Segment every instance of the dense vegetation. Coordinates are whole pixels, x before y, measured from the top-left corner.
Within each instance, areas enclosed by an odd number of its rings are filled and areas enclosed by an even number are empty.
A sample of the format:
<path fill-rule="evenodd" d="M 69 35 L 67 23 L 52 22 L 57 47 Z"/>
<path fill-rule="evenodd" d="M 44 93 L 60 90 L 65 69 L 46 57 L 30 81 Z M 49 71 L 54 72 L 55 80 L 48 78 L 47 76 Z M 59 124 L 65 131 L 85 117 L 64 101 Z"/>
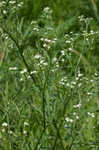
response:
<path fill-rule="evenodd" d="M 98 0 L 78 0 L 74 1 L 68 0 L 55 0 L 57 1 L 49 0 L 50 1 L 42 0 L 12 0 L 1 0 L 0 3 L 0 149 L 3 150 L 99 150 L 99 64 L 99 14 L 98 12 L 99 4 Z"/>

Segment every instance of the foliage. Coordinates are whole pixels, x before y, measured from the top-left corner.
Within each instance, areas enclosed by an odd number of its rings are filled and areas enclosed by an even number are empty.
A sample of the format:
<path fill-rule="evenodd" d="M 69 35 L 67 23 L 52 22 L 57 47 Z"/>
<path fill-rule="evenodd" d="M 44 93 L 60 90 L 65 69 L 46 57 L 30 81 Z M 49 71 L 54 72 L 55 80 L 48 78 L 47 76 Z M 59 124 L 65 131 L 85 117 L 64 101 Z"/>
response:
<path fill-rule="evenodd" d="M 87 4 L 90 2 L 82 1 L 76 2 L 72 4 L 71 1 L 66 0 L 66 4 L 59 0 L 55 2 L 50 0 L 48 6 L 46 1 L 42 4 L 42 0 L 35 4 L 35 1 L 26 0 L 22 1 L 1 1 L 0 4 L 1 9 L 0 22 L 0 35 L 1 33 L 0 42 L 0 144 L 0 148 L 6 150 L 42 150 L 46 149 L 55 150 L 72 150 L 70 149 L 77 150 L 99 150 L 99 143 L 98 139 L 99 135 L 99 120 L 98 111 L 99 104 L 98 100 L 99 94 L 99 65 L 98 67 L 99 59 L 98 45 L 99 39 L 99 31 L 98 22 L 92 14 L 88 13 Z M 80 4 L 82 8 L 85 6 L 84 12 L 80 8 L 76 15 L 73 14 L 77 11 L 77 8 L 73 9 L 76 4 Z M 29 16 L 29 12 L 32 8 L 33 10 Z M 24 12 L 21 15 L 20 12 Z M 56 15 L 58 19 L 55 19 Z"/>

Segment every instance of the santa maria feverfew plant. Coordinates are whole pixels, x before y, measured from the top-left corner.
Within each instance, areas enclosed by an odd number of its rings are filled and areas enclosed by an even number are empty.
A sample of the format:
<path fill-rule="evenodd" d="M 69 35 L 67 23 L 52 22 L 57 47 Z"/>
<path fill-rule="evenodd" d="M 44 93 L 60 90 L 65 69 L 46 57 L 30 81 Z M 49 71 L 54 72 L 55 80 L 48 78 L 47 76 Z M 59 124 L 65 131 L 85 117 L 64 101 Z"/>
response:
<path fill-rule="evenodd" d="M 20 18 L 16 15 L 23 3 L 9 1 L 7 5 L 3 0 L 0 4 L 1 9 L 0 22 L 0 94 L 0 148 L 7 150 L 67 150 L 90 150 L 98 150 L 99 146 L 98 136 L 99 126 L 99 118 L 98 113 L 99 101 L 99 76 L 98 55 L 96 55 L 95 50 L 99 36 L 99 30 L 93 28 L 93 24 L 95 24 L 94 18 L 90 18 L 86 17 L 82 14 L 81 16 L 71 18 L 67 21 L 63 21 L 57 25 L 53 18 L 54 11 L 49 7 L 45 7 L 37 19 L 29 21 L 26 21 L 24 17 Z M 76 24 L 78 30 L 73 28 Z M 12 11 L 8 10 L 11 8 Z"/>

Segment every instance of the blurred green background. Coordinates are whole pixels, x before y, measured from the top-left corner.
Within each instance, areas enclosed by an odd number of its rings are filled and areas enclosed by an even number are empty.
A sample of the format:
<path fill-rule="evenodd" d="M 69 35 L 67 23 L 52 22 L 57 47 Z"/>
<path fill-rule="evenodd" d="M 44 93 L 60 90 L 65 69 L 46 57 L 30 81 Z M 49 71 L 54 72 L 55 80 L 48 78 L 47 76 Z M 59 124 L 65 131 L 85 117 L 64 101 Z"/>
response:
<path fill-rule="evenodd" d="M 79 15 L 83 15 L 82 14 L 86 16 L 87 17 L 94 17 L 97 22 L 98 19 L 97 18 L 99 18 L 99 14 L 96 18 L 96 15 L 97 15 L 94 9 L 94 6 L 98 8 L 97 9 L 99 8 L 99 4 L 98 0 L 74 0 L 76 1 L 70 0 L 62 0 L 64 1 L 58 0 L 54 0 L 56 1 L 50 0 L 24 0 L 24 4 L 23 6 L 20 10 L 21 13 L 19 13 L 20 15 L 18 16 L 23 17 L 25 17 L 27 19 L 36 19 L 40 14 L 43 9 L 43 8 L 48 6 L 52 8 L 53 12 L 54 12 L 53 15 L 54 21 L 55 19 L 57 24 L 58 22 L 59 24 L 60 20 L 63 20 L 74 17 L 75 15 L 75 17 Z"/>

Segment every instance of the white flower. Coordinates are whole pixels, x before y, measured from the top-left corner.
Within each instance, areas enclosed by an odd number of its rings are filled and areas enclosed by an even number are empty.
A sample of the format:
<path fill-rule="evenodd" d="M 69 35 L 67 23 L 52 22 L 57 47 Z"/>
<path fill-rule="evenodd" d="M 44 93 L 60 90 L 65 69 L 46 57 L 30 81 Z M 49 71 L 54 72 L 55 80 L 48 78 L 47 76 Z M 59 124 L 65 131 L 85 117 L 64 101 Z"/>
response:
<path fill-rule="evenodd" d="M 73 119 L 71 119 L 68 121 L 72 123 L 73 121 Z"/>
<path fill-rule="evenodd" d="M 45 43 L 46 42 L 50 43 L 52 41 L 48 39 L 45 39 Z"/>
<path fill-rule="evenodd" d="M 37 21 L 33 20 L 32 19 L 31 24 L 37 24 Z"/>
<path fill-rule="evenodd" d="M 9 125 L 5 122 L 3 123 L 2 124 L 3 127 L 7 127 Z"/>
<path fill-rule="evenodd" d="M 29 74 L 36 74 L 37 72 L 38 71 L 33 71 Z"/>
<path fill-rule="evenodd" d="M 68 117 L 67 117 L 64 119 L 68 122 L 72 123 L 73 121 L 73 119 L 71 119 Z"/>
<path fill-rule="evenodd" d="M 76 119 L 79 119 L 79 116 L 76 116 Z"/>
<path fill-rule="evenodd" d="M 6 4 L 6 2 L 4 1 L 2 1 L 2 4 Z"/>
<path fill-rule="evenodd" d="M 70 87 L 70 84 L 69 83 L 65 84 L 69 87 Z"/>
<path fill-rule="evenodd" d="M 41 59 L 40 64 L 43 64 L 44 62 L 44 60 L 42 60 Z"/>
<path fill-rule="evenodd" d="M 64 57 L 65 53 L 63 49 L 61 52 Z"/>
<path fill-rule="evenodd" d="M 94 118 L 95 116 L 95 114 L 93 113 L 88 112 L 88 115 Z"/>
<path fill-rule="evenodd" d="M 14 134 L 13 133 L 11 130 L 7 132 L 10 134 Z"/>
<path fill-rule="evenodd" d="M 90 34 L 93 35 L 94 33 L 93 29 L 92 31 L 91 29 Z"/>
<path fill-rule="evenodd" d="M 81 107 L 81 103 L 78 104 L 73 106 L 75 108 L 80 108 Z"/>
<path fill-rule="evenodd" d="M 24 127 L 27 126 L 29 126 L 29 123 L 28 122 L 24 122 Z"/>
<path fill-rule="evenodd" d="M 44 41 L 44 38 L 39 39 L 42 41 Z"/>
<path fill-rule="evenodd" d="M 57 60 L 57 58 L 55 56 L 52 61 L 52 62 L 56 62 Z"/>
<path fill-rule="evenodd" d="M 64 62 L 65 60 L 64 61 L 63 57 L 61 61 Z"/>
<path fill-rule="evenodd" d="M 50 45 L 48 45 L 47 48 L 50 49 Z"/>
<path fill-rule="evenodd" d="M 78 77 L 82 77 L 83 75 L 83 73 L 82 75 L 79 71 L 78 73 Z"/>
<path fill-rule="evenodd" d="M 67 40 L 66 43 L 71 43 L 71 41 Z"/>
<path fill-rule="evenodd" d="M 3 10 L 3 13 L 6 14 L 8 12 L 5 10 Z"/>
<path fill-rule="evenodd" d="M 95 115 L 93 112 L 91 115 L 94 119 Z"/>
<path fill-rule="evenodd" d="M 73 115 L 76 115 L 76 112 L 74 112 Z"/>
<path fill-rule="evenodd" d="M 25 69 L 20 72 L 22 74 L 26 73 L 27 71 L 26 67 Z"/>
<path fill-rule="evenodd" d="M 79 77 L 76 77 L 76 80 L 79 80 Z"/>
<path fill-rule="evenodd" d="M 67 49 L 70 51 L 72 51 L 72 48 Z"/>
<path fill-rule="evenodd" d="M 94 80 L 90 80 L 90 82 L 94 82 Z"/>
<path fill-rule="evenodd" d="M 89 95 L 92 95 L 92 93 L 90 92 L 86 93 Z"/>
<path fill-rule="evenodd" d="M 80 83 L 79 82 L 78 87 L 81 87 L 82 83 Z"/>
<path fill-rule="evenodd" d="M 68 123 L 70 119 L 67 117 L 65 119 Z"/>
<path fill-rule="evenodd" d="M 17 70 L 19 68 L 15 67 L 10 67 L 9 70 Z"/>
<path fill-rule="evenodd" d="M 23 81 L 23 78 L 20 78 L 20 81 Z"/>
<path fill-rule="evenodd" d="M 23 134 L 25 134 L 26 136 L 27 132 L 26 129 L 25 131 L 24 129 Z"/>
<path fill-rule="evenodd" d="M 44 45 L 43 43 L 43 47 L 47 47 L 47 46 L 46 42 Z"/>
<path fill-rule="evenodd" d="M 59 66 L 59 64 L 56 64 L 57 69 Z"/>
<path fill-rule="evenodd" d="M 88 115 L 90 115 L 90 112 L 88 112 Z"/>
<path fill-rule="evenodd" d="M 30 74 L 27 78 L 28 79 L 32 78 L 31 77 Z"/>
<path fill-rule="evenodd" d="M 95 76 L 98 76 L 97 72 L 96 74 L 95 72 Z"/>
<path fill-rule="evenodd" d="M 9 1 L 9 4 L 15 4 L 17 2 L 15 1 Z"/>
<path fill-rule="evenodd" d="M 33 57 L 36 59 L 42 58 L 41 57 L 41 55 L 38 54 Z"/>
<path fill-rule="evenodd" d="M 5 132 L 5 129 L 3 127 L 2 132 Z"/>
<path fill-rule="evenodd" d="M 49 64 L 46 62 L 42 64 L 45 66 L 47 66 Z"/>
<path fill-rule="evenodd" d="M 68 125 L 66 124 L 63 126 L 66 128 L 68 128 Z"/>
<path fill-rule="evenodd" d="M 64 82 L 60 82 L 61 85 L 65 85 L 65 83 Z"/>
<path fill-rule="evenodd" d="M 76 82 L 72 81 L 71 84 L 76 85 Z"/>
<path fill-rule="evenodd" d="M 16 6 L 21 7 L 23 4 L 23 2 L 21 2 Z"/>
<path fill-rule="evenodd" d="M 44 10 L 46 12 L 47 12 L 51 9 L 49 7 L 45 7 Z"/>
<path fill-rule="evenodd" d="M 55 44 L 56 41 L 51 41 L 52 44 Z"/>
<path fill-rule="evenodd" d="M 55 41 L 58 39 L 56 38 L 52 39 Z"/>
<path fill-rule="evenodd" d="M 55 69 L 52 69 L 51 72 L 55 72 Z"/>
<path fill-rule="evenodd" d="M 34 29 L 33 27 L 33 30 L 38 32 L 39 30 L 39 29 L 35 27 Z"/>

